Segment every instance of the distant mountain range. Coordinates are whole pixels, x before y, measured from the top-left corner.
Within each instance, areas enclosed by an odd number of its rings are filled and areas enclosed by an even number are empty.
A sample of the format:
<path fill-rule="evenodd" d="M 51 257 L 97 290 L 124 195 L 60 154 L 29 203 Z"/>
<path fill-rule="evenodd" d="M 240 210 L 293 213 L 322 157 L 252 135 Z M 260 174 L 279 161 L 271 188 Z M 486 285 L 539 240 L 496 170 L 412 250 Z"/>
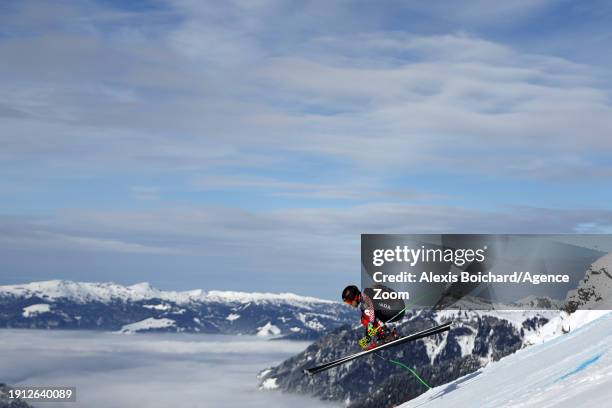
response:
<path fill-rule="evenodd" d="M 209 291 L 196 290 L 181 292 L 158 290 L 145 283 L 125 287 L 114 283 L 90 283 L 54 280 L 20 285 L 0 286 L 0 328 L 74 329 L 116 331 L 125 333 L 142 332 L 180 332 L 277 336 L 289 339 L 312 340 L 346 323 L 357 321 L 356 312 L 341 303 L 287 293 L 280 294 Z"/>

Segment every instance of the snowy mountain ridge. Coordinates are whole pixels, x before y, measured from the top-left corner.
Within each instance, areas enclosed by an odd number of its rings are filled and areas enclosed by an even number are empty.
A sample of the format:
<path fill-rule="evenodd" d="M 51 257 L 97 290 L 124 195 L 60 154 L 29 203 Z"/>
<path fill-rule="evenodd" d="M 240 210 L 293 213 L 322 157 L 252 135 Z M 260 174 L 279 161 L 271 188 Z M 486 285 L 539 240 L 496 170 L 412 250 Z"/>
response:
<path fill-rule="evenodd" d="M 55 280 L 18 285 L 0 286 L 0 327 L 23 328 L 102 330 L 126 333 L 154 331 L 231 334 L 241 334 L 282 337 L 291 339 L 312 340 L 352 320 L 353 310 L 338 302 L 286 293 L 277 294 L 195 290 L 180 292 L 159 290 L 146 283 L 124 286 L 113 283 L 97 283 Z"/>
<path fill-rule="evenodd" d="M 307 303 L 323 303 L 332 304 L 332 301 L 311 297 L 302 296 L 291 293 L 253 293 L 230 291 L 204 291 L 200 289 L 185 291 L 164 291 L 154 288 L 147 281 L 129 286 L 125 286 L 110 282 L 103 283 L 81 282 L 76 282 L 64 280 L 50 280 L 17 285 L 0 286 L 0 296 L 30 297 L 35 296 L 52 300 L 62 298 L 82 303 L 94 301 L 105 303 L 116 301 L 140 301 L 152 299 L 157 299 L 171 301 L 177 304 L 184 304 L 196 302 L 244 303 L 253 302 L 284 302 Z"/>

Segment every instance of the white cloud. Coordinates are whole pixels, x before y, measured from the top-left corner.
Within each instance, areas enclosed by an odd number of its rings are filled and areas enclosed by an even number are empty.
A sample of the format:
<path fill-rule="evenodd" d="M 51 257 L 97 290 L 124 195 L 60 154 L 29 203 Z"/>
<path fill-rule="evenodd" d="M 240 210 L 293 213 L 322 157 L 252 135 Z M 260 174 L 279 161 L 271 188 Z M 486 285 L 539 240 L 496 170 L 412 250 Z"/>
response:
<path fill-rule="evenodd" d="M 396 203 L 378 203 L 352 206 L 348 208 L 298 208 L 256 212 L 236 209 L 214 207 L 124 211 L 88 211 L 78 210 L 64 211 L 43 219 L 31 219 L 5 216 L 0 223 L 3 245 L 34 249 L 46 248 L 84 251 L 93 250 L 142 254 L 193 255 L 208 256 L 212 259 L 231 260 L 231 264 L 250 271 L 257 270 L 270 275 L 287 273 L 287 265 L 300 269 L 317 268 L 323 265 L 342 264 L 357 256 L 359 234 L 368 232 L 385 233 L 501 233 L 552 233 L 585 232 L 585 226 L 591 225 L 595 232 L 612 225 L 612 212 L 604 210 L 584 210 L 542 209 L 526 207 L 510 207 L 487 210 L 473 210 L 457 206 Z"/>
<path fill-rule="evenodd" d="M 63 7 L 64 19 L 50 17 L 44 10 L 31 6 L 22 8 L 15 26 L 32 28 L 41 17 L 40 36 L 14 36 L 0 42 L 0 54 L 7 63 L 1 68 L 0 95 L 8 111 L 21 113 L 2 123 L 3 159 L 32 159 L 54 172 L 66 172 L 71 168 L 103 175 L 109 171 L 104 164 L 114 163 L 116 171 L 189 170 L 222 166 L 269 168 L 290 162 L 292 154 L 314 154 L 334 161 L 340 158 L 356 165 L 354 171 L 409 169 L 430 165 L 449 170 L 446 153 L 459 145 L 463 150 L 478 149 L 482 158 L 504 149 L 510 152 L 507 160 L 478 165 L 490 174 L 511 173 L 514 161 L 561 155 L 589 171 L 589 157 L 612 150 L 608 133 L 612 125 L 609 89 L 602 85 L 609 72 L 550 55 L 528 53 L 494 41 L 459 32 L 435 35 L 411 34 L 346 26 L 343 33 L 318 24 L 309 36 L 299 31 L 309 18 L 268 26 L 264 22 L 284 18 L 291 11 L 274 2 L 246 6 L 240 3 L 175 2 L 170 10 L 112 15 L 102 21 L 90 18 L 91 9 L 74 4 Z M 548 2 L 520 2 L 508 7 L 477 3 L 455 7 L 489 15 L 521 14 Z M 78 20 L 78 30 L 70 31 L 63 23 Z M 114 25 L 112 32 L 102 30 L 109 18 Z M 321 6 L 307 8 L 316 15 Z M 564 176 L 572 176 L 575 169 L 571 167 Z M 132 20 L 143 23 L 138 30 Z"/>
<path fill-rule="evenodd" d="M 443 198 L 443 196 L 413 191 L 395 191 L 384 188 L 384 181 L 373 178 L 352 178 L 348 181 L 341 183 L 313 183 L 286 181 L 268 177 L 244 176 L 203 176 L 194 178 L 192 184 L 197 190 L 212 191 L 254 191 L 263 195 L 271 195 L 279 197 L 307 198 L 316 199 L 337 199 L 366 201 L 375 200 L 420 200 L 438 198 Z"/>

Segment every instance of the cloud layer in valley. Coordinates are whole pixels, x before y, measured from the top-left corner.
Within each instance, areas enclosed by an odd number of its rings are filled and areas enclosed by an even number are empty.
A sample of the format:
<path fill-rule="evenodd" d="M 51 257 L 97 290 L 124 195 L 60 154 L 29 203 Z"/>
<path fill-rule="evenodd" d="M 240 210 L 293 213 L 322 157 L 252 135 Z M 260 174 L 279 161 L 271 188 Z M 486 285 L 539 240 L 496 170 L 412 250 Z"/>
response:
<path fill-rule="evenodd" d="M 1 381 L 14 385 L 47 386 L 76 386 L 78 406 L 95 407 L 125 407 L 144 406 L 152 408 L 166 408 L 179 402 L 184 406 L 218 406 L 281 407 L 285 406 L 306 407 L 312 406 L 313 400 L 274 392 L 257 390 L 257 372 L 302 350 L 307 343 L 280 341 L 268 341 L 252 338 L 237 339 L 224 336 L 211 338 L 195 335 L 136 335 L 130 336 L 105 333 L 66 331 L 1 330 L 0 337 L 3 345 L 0 358 L 5 374 Z M 74 406 L 74 403 L 45 403 L 52 407 Z"/>

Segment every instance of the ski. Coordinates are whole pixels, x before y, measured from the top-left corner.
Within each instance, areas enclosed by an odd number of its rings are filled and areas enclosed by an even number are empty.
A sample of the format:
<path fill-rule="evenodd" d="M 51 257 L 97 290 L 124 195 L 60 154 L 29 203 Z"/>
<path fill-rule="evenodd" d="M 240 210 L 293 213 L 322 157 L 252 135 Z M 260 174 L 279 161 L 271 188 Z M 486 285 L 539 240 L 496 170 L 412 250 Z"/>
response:
<path fill-rule="evenodd" d="M 381 345 L 372 349 L 359 352 L 315 367 L 303 370 L 304 374 L 311 375 L 324 371 L 360 357 L 362 357 L 371 353 L 392 347 L 407 342 L 416 340 L 450 330 L 451 322 L 448 322 L 443 324 L 397 339 Z"/>

